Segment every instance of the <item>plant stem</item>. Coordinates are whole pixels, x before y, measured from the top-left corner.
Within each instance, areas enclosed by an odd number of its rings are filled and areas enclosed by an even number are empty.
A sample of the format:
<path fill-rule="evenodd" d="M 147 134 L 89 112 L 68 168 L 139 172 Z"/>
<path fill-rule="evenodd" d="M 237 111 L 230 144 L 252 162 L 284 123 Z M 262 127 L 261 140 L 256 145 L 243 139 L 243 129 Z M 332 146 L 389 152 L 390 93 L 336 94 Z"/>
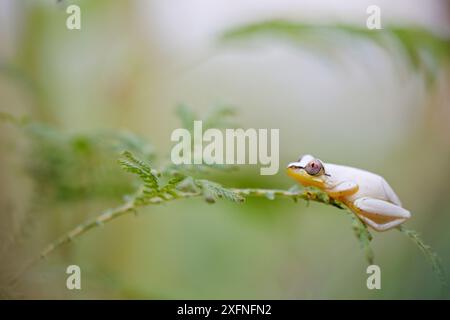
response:
<path fill-rule="evenodd" d="M 79 225 L 56 240 L 45 247 L 37 260 L 45 258 L 55 250 L 61 246 L 70 242 L 81 235 L 94 228 L 102 225 L 128 213 L 134 212 L 138 209 L 143 206 L 138 204 L 134 201 L 136 197 L 134 197 L 122 205 L 112 209 L 107 210 L 99 215 L 95 218 Z M 344 209 L 344 207 L 332 199 L 323 197 L 323 196 L 319 191 L 309 190 L 293 191 L 277 189 L 254 189 L 250 188 L 242 189 L 235 188 L 230 190 L 242 196 L 263 197 L 271 199 L 275 197 L 281 197 L 290 198 L 294 200 L 301 199 L 308 201 L 312 201 L 332 205 L 341 209 Z M 152 199 L 149 204 L 158 204 L 162 202 L 179 199 L 183 199 L 202 196 L 202 192 L 178 192 L 176 196 L 164 200 L 160 198 L 156 197 Z"/>
<path fill-rule="evenodd" d="M 409 237 L 413 241 L 426 257 L 429 261 L 432 266 L 433 270 L 438 277 L 442 286 L 442 287 L 446 294 L 448 294 L 448 287 L 447 276 L 439 258 L 429 245 L 425 244 L 418 233 L 414 230 L 408 229 L 401 225 L 395 228 Z"/>
<path fill-rule="evenodd" d="M 60 247 L 70 242 L 88 231 L 129 213 L 136 213 L 139 208 L 152 204 L 159 204 L 163 202 L 179 199 L 183 199 L 204 196 L 201 191 L 191 192 L 178 192 L 167 198 L 154 197 L 145 203 L 140 202 L 136 200 L 143 191 L 141 188 L 135 195 L 122 205 L 105 211 L 93 219 L 79 225 L 56 240 L 48 245 L 41 251 L 40 255 L 30 262 L 11 282 L 12 285 L 19 279 L 21 275 L 42 259 L 46 258 L 47 256 Z M 299 199 L 307 201 L 313 201 L 333 206 L 342 209 L 346 209 L 342 204 L 327 196 L 319 190 L 311 189 L 304 189 L 296 191 L 277 189 L 243 188 L 232 188 L 231 191 L 245 198 L 249 196 L 256 197 L 263 197 L 272 200 L 278 197 L 290 198 L 295 201 Z M 443 270 L 436 255 L 429 246 L 425 245 L 416 232 L 400 226 L 397 229 L 411 238 L 414 242 L 430 260 L 434 270 L 438 275 L 442 283 L 446 283 Z M 367 261 L 373 265 L 373 253 L 370 247 L 370 243 L 372 237 L 366 225 L 356 216 L 351 212 L 348 213 L 352 216 L 355 234 L 365 252 Z"/>
<path fill-rule="evenodd" d="M 52 243 L 47 246 L 40 254 L 40 258 L 44 258 L 47 256 L 57 248 L 67 243 L 71 242 L 74 238 L 78 237 L 84 233 L 95 227 L 100 226 L 133 210 L 133 202 L 128 202 L 116 208 L 107 210 L 98 216 L 96 218 L 79 225 Z"/>

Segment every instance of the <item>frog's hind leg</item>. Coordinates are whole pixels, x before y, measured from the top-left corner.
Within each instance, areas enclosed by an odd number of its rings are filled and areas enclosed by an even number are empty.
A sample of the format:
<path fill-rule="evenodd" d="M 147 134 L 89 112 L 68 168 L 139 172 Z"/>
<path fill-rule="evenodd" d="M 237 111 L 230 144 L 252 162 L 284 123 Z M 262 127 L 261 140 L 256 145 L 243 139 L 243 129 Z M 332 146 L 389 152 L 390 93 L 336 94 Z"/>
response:
<path fill-rule="evenodd" d="M 368 197 L 364 197 L 354 201 L 353 205 L 357 210 L 358 216 L 371 227 L 378 231 L 386 231 L 399 225 L 411 217 L 411 215 L 409 211 L 401 207 L 390 202 Z"/>

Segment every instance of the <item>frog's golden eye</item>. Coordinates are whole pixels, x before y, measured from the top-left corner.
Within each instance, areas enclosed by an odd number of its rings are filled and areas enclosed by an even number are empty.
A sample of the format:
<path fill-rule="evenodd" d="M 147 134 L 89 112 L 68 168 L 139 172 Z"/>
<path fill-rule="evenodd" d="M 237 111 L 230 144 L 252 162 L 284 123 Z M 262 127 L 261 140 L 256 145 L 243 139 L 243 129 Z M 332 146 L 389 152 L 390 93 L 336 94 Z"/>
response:
<path fill-rule="evenodd" d="M 308 163 L 304 169 L 310 175 L 315 176 L 324 173 L 324 169 L 323 165 L 320 160 L 316 159 L 314 159 Z"/>

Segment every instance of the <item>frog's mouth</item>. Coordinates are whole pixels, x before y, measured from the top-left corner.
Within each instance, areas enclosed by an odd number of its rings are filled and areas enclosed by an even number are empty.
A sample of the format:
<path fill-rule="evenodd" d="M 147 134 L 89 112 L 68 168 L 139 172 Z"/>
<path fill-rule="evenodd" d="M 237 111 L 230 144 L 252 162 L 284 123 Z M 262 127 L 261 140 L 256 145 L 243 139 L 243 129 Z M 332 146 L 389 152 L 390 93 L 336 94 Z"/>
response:
<path fill-rule="evenodd" d="M 315 177 L 310 175 L 305 171 L 304 167 L 299 164 L 298 162 L 290 163 L 287 168 L 287 174 L 293 178 L 295 180 L 304 186 L 314 186 L 322 189 L 326 186 L 325 185 L 324 181 L 319 177 Z"/>

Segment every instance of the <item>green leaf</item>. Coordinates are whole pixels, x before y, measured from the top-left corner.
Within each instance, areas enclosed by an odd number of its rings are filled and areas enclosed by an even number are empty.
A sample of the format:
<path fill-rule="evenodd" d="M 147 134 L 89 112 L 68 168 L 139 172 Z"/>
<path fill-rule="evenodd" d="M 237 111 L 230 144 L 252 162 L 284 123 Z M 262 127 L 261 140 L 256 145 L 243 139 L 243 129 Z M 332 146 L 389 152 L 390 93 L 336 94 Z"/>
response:
<path fill-rule="evenodd" d="M 353 25 L 341 24 L 318 25 L 281 20 L 272 20 L 240 26 L 229 30 L 222 34 L 220 40 L 224 42 L 239 40 L 247 40 L 263 36 L 284 40 L 294 44 L 313 49 L 329 56 L 330 48 L 336 45 L 335 39 L 339 36 L 345 35 L 375 42 L 387 50 L 400 50 L 415 70 L 422 71 L 430 82 L 436 78 L 441 62 L 449 60 L 450 44 L 450 39 L 437 36 L 426 29 L 415 27 L 383 26 L 383 30 L 370 30 L 366 28 Z"/>
<path fill-rule="evenodd" d="M 152 194 L 159 191 L 159 181 L 154 170 L 147 164 L 143 161 L 134 157 L 135 156 L 128 151 L 122 152 L 122 159 L 119 159 L 119 163 L 124 170 L 134 174 L 138 175 L 143 182 L 145 187 L 144 192 L 147 194 Z"/>
<path fill-rule="evenodd" d="M 349 212 L 350 215 L 352 219 L 352 225 L 355 235 L 357 238 L 359 242 L 362 249 L 364 250 L 366 258 L 369 264 L 372 265 L 374 261 L 374 254 L 370 246 L 370 243 L 372 239 L 372 236 L 369 231 L 366 225 L 354 214 Z"/>
<path fill-rule="evenodd" d="M 175 190 L 177 187 L 182 181 L 186 179 L 186 176 L 179 174 L 170 179 L 165 186 L 161 188 L 160 191 L 161 194 L 169 193 L 172 196 L 176 196 L 176 194 Z"/>
<path fill-rule="evenodd" d="M 438 277 L 442 285 L 443 289 L 448 290 L 448 283 L 446 274 L 439 258 L 436 253 L 432 250 L 430 246 L 424 243 L 419 234 L 414 230 L 408 229 L 401 225 L 397 229 L 401 232 L 408 236 L 419 248 L 426 257 L 430 262 L 433 270 Z"/>
<path fill-rule="evenodd" d="M 207 202 L 212 202 L 211 198 L 212 199 L 223 198 L 235 202 L 241 202 L 245 201 L 245 198 L 233 191 L 223 187 L 219 184 L 208 180 L 195 180 L 197 186 L 202 190 L 204 195 Z"/>
<path fill-rule="evenodd" d="M 123 158 L 118 160 L 124 170 L 135 174 L 140 178 L 144 185 L 144 188 L 136 198 L 136 204 L 141 205 L 148 205 L 150 202 L 157 203 L 179 197 L 177 187 L 182 181 L 186 179 L 186 176 L 175 171 L 169 176 L 169 179 L 166 184 L 162 185 L 160 179 L 157 177 L 162 176 L 157 171 L 151 168 L 150 165 L 134 156 L 131 152 L 125 151 L 122 155 Z"/>

